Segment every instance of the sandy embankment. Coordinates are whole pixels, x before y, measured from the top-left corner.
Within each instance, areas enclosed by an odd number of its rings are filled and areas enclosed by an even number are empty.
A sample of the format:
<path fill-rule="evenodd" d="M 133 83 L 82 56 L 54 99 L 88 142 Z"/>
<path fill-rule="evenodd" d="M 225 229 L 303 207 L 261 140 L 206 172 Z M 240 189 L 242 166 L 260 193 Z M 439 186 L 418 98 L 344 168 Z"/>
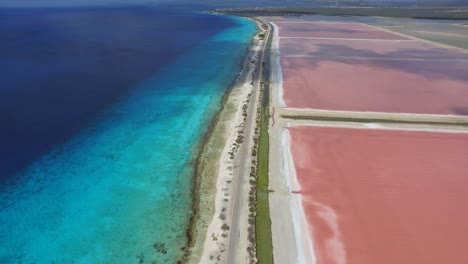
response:
<path fill-rule="evenodd" d="M 279 45 L 279 30 L 276 24 L 272 23 L 274 29 L 273 33 L 273 37 L 271 47 L 271 54 L 272 58 L 271 60 L 273 63 L 271 67 L 272 72 L 271 76 L 272 88 L 273 93 L 272 94 L 272 101 L 273 105 L 278 105 L 281 107 L 286 107 L 283 98 L 283 75 L 280 62 L 281 53 Z"/>
<path fill-rule="evenodd" d="M 270 194 L 270 215 L 272 224 L 273 251 L 275 263 L 315 263 L 315 259 L 311 237 L 302 206 L 302 200 L 301 195 L 296 192 L 301 190 L 295 174 L 295 170 L 289 148 L 289 132 L 283 128 L 283 122 L 278 122 L 274 126 L 271 122 L 269 130 L 270 142 L 269 165 L 269 189 L 274 190 Z M 272 63 L 271 67 L 272 73 L 271 78 L 271 111 L 274 116 L 272 119 L 281 121 L 279 114 L 284 104 L 282 90 L 282 74 L 280 62 L 280 57 L 278 27 L 272 22 L 274 30 L 272 43 L 271 58 Z"/>
<path fill-rule="evenodd" d="M 297 263 L 308 263 L 312 264 L 316 263 L 316 258 L 314 254 L 312 236 L 311 232 L 306 221 L 305 213 L 302 204 L 303 200 L 302 196 L 299 192 L 301 191 L 301 187 L 298 181 L 296 172 L 290 149 L 290 137 L 289 132 L 286 128 L 282 134 L 281 143 L 283 159 L 284 162 L 282 172 L 290 191 L 289 197 L 291 210 L 290 211 L 294 229 L 294 234 L 296 243 L 297 257 Z"/>
<path fill-rule="evenodd" d="M 243 204 L 240 212 L 232 212 L 232 197 L 235 193 L 237 182 L 236 171 L 238 171 L 238 152 L 240 148 L 239 137 L 243 137 L 246 124 L 245 105 L 256 99 L 253 92 L 254 84 L 253 79 L 256 67 L 260 67 L 257 59 L 264 41 L 254 37 L 248 53 L 242 63 L 242 70 L 227 97 L 219 114 L 205 145 L 198 164 L 199 190 L 198 216 L 193 228 L 194 236 L 194 244 L 188 259 L 188 263 L 222 263 L 226 262 L 231 225 L 230 220 L 233 214 L 240 214 L 245 215 L 245 221 L 241 221 L 240 226 L 241 232 L 247 233 L 248 226 L 247 217 L 249 208 Z M 247 248 L 249 244 L 246 236 L 240 243 L 246 251 L 241 253 L 248 259 Z M 249 183 L 248 178 L 242 183 L 242 192 L 248 195 L 248 189 L 244 186 Z M 244 199 L 247 205 L 248 199 Z M 264 32 L 259 28 L 259 32 Z"/>

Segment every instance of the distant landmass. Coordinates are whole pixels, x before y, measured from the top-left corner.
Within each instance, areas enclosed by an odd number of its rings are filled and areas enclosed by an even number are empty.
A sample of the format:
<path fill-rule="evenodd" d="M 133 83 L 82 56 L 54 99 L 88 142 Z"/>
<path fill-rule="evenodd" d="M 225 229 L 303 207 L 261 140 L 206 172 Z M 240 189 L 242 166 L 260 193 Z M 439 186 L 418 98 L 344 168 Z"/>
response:
<path fill-rule="evenodd" d="M 180 4 L 194 6 L 201 6 L 238 7 L 255 7 L 278 6 L 422 6 L 468 6 L 468 0 L 304 0 L 300 1 L 284 0 L 245 0 L 241 1 L 229 0 L 225 1 L 215 0 L 203 0 L 199 1 L 187 0 L 138 0 L 134 1 L 124 0 L 72 0 L 64 2 L 60 2 L 51 0 L 1 0 L 0 6 L 73 6 L 106 5 L 134 5 L 143 4 L 147 5 L 160 4 Z"/>
<path fill-rule="evenodd" d="M 257 16 L 288 15 L 314 15 L 337 16 L 368 16 L 385 17 L 404 18 L 427 19 L 443 19 L 468 20 L 468 8 L 464 7 L 444 7 L 440 6 L 426 7 L 413 6 L 409 7 L 395 6 L 390 7 L 378 6 L 367 7 L 353 6 L 340 6 L 336 7 L 326 6 L 305 6 L 301 7 L 297 6 L 290 6 L 286 7 L 266 7 L 244 8 L 225 8 L 215 9 L 214 11 L 218 13 L 223 13 L 233 15 L 253 17 Z"/>

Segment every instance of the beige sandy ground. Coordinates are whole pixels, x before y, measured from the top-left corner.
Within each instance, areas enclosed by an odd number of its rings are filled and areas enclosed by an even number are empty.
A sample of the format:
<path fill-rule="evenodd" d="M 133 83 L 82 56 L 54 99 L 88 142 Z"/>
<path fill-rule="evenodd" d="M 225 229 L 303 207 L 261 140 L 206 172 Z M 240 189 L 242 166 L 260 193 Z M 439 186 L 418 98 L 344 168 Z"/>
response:
<path fill-rule="evenodd" d="M 269 189 L 274 191 L 270 193 L 269 201 L 270 205 L 270 215 L 272 224 L 273 252 L 275 263 L 306 263 L 305 255 L 309 255 L 309 260 L 313 259 L 311 247 L 311 242 L 308 235 L 304 234 L 303 230 L 307 230 L 307 226 L 305 222 L 305 217 L 300 217 L 302 213 L 300 202 L 300 197 L 292 195 L 291 191 L 297 191 L 298 185 L 295 181 L 294 172 L 294 168 L 291 164 L 290 160 L 291 158 L 287 147 L 282 145 L 287 144 L 288 136 L 284 134 L 284 128 L 280 120 L 280 113 L 284 106 L 282 99 L 282 75 L 279 60 L 280 59 L 278 29 L 274 24 L 274 30 L 271 54 L 271 68 L 272 72 L 271 79 L 271 104 L 270 112 L 275 115 L 270 121 L 269 135 L 270 149 L 269 157 L 270 161 L 269 174 Z"/>
<path fill-rule="evenodd" d="M 278 47 L 278 37 L 277 26 L 275 29 L 271 53 L 272 69 L 271 81 L 272 85 L 270 111 L 273 116 L 270 122 L 269 133 L 270 137 L 269 188 L 274 192 L 270 192 L 270 212 L 272 223 L 273 249 L 274 258 L 276 263 L 315 263 L 315 258 L 313 250 L 313 243 L 310 239 L 310 235 L 300 203 L 300 195 L 291 193 L 299 188 L 295 177 L 295 172 L 289 148 L 287 127 L 301 125 L 345 127 L 368 129 L 390 129 L 445 132 L 454 133 L 468 133 L 468 127 L 451 125 L 406 124 L 384 123 L 338 122 L 325 121 L 297 120 L 281 118 L 281 115 L 293 115 L 306 116 L 310 115 L 336 117 L 372 118 L 395 120 L 432 122 L 449 122 L 453 123 L 468 122 L 468 117 L 460 116 L 431 115 L 365 112 L 332 111 L 312 109 L 300 109 L 286 108 L 282 99 L 282 74 L 279 62 L 280 54 Z M 435 43 L 409 36 L 410 38 L 434 44 Z M 449 48 L 463 52 L 467 51 L 450 46 Z M 437 43 L 438 46 L 447 47 L 447 45 Z M 389 31 L 381 28 L 377 29 Z"/>
<path fill-rule="evenodd" d="M 243 70 L 233 87 L 219 115 L 218 120 L 205 146 L 199 169 L 201 179 L 200 190 L 199 218 L 195 227 L 196 233 L 194 245 L 188 263 L 248 263 L 254 261 L 249 255 L 247 249 L 249 245 L 248 236 L 248 217 L 249 211 L 248 198 L 250 186 L 249 179 L 251 160 L 251 149 L 253 145 L 253 137 L 258 97 L 259 77 L 259 70 L 264 48 L 264 40 L 255 37 L 251 46 L 249 53 L 243 63 Z M 242 137 L 243 142 L 239 144 L 235 141 Z M 266 33 L 262 30 L 259 25 L 259 32 Z M 244 113 L 249 113 L 246 117 Z"/>

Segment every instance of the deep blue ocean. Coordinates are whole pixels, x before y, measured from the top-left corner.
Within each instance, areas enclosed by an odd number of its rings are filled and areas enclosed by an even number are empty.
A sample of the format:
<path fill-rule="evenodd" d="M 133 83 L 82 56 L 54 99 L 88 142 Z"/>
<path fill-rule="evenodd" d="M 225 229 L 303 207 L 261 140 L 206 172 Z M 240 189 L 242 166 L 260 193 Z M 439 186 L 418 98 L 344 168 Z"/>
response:
<path fill-rule="evenodd" d="M 0 263 L 172 263 L 181 257 L 186 240 L 185 232 L 191 212 L 194 153 L 212 118 L 220 106 L 222 96 L 239 71 L 242 58 L 256 29 L 255 24 L 249 20 L 168 7 L 118 7 L 33 8 L 0 8 Z"/>

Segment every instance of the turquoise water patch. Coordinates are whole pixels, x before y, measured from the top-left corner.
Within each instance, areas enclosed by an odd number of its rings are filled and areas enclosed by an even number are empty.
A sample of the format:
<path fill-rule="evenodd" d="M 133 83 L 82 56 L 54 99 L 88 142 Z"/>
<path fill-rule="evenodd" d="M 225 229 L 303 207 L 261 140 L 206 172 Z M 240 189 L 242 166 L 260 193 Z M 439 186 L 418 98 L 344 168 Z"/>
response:
<path fill-rule="evenodd" d="M 191 212 L 192 195 L 190 191 L 193 178 L 191 165 L 197 142 L 207 130 L 210 121 L 219 107 L 221 97 L 240 69 L 240 61 L 245 52 L 256 29 L 252 21 L 236 18 L 227 18 L 235 21 L 236 25 L 197 46 L 133 90 L 133 92 L 104 112 L 90 127 L 39 159 L 21 173 L 14 185 L 4 189 L 1 194 L 0 227 L 0 263 L 172 263 L 181 257 L 186 240 L 185 232 Z"/>

